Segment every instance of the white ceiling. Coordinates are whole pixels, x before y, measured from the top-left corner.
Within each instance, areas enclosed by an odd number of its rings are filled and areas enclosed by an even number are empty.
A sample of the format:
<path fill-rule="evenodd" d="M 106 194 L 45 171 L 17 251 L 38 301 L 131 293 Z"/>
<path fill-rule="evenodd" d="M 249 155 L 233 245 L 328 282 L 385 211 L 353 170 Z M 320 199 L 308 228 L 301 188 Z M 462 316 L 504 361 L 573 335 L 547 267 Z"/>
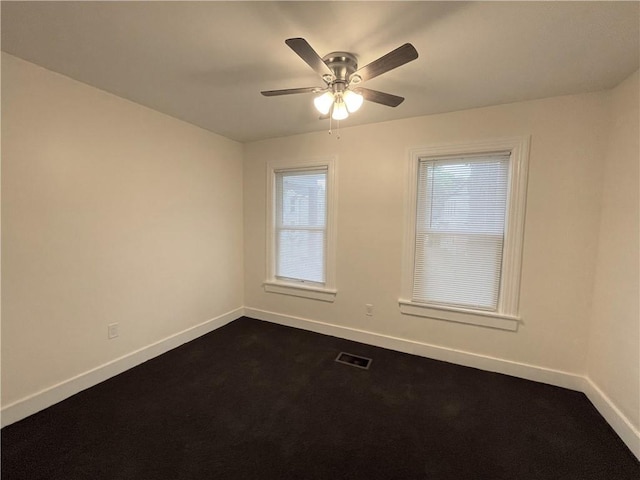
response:
<path fill-rule="evenodd" d="M 611 88 L 639 68 L 640 2 L 160 2 L 1 2 L 2 50 L 70 77 L 241 142 L 328 129 L 328 120 L 320 121 L 312 106 L 312 94 L 265 98 L 258 93 L 263 90 L 323 85 L 322 81 L 283 41 L 291 37 L 304 37 L 321 56 L 333 51 L 348 51 L 357 55 L 361 67 L 403 44 L 410 41 L 419 52 L 419 59 L 367 82 L 364 86 L 407 98 L 397 109 L 370 103 L 341 123 L 343 127 L 490 105 Z"/>

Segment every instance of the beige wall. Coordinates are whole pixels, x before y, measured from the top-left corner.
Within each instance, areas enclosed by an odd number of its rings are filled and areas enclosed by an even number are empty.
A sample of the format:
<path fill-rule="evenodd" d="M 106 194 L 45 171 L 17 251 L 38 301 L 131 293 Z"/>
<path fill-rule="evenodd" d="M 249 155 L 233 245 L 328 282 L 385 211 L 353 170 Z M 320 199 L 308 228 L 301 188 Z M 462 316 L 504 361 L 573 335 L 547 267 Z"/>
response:
<path fill-rule="evenodd" d="M 324 132 L 256 142 L 245 146 L 244 186 L 245 222 L 245 305 L 256 309 L 333 324 L 468 352 L 583 375 L 585 371 L 599 217 L 602 165 L 607 133 L 606 94 L 598 93 L 554 98 L 343 129 L 340 141 Z M 454 143 L 531 134 L 529 178 L 520 305 L 524 323 L 517 333 L 401 315 L 397 303 L 400 298 L 405 210 L 407 148 Z M 270 160 L 304 158 L 337 154 L 338 198 L 337 297 L 334 304 L 264 292 L 262 286 L 265 274 L 265 164 Z M 374 304 L 374 316 L 365 316 L 365 303 Z M 382 108 L 375 104 L 363 108 Z"/>
<path fill-rule="evenodd" d="M 634 426 L 636 430 L 640 430 L 640 367 L 639 258 L 638 251 L 640 243 L 639 232 L 640 211 L 639 207 L 640 145 L 639 141 L 640 123 L 639 95 L 640 81 L 637 72 L 610 93 L 610 136 L 605 158 L 604 181 L 600 225 L 589 349 L 588 376 L 613 402 Z"/>
<path fill-rule="evenodd" d="M 243 305 L 242 198 L 242 145 L 232 141 L 2 53 L 2 402 L 4 406 Z M 119 322 L 120 338 L 107 340 L 107 324 Z"/>

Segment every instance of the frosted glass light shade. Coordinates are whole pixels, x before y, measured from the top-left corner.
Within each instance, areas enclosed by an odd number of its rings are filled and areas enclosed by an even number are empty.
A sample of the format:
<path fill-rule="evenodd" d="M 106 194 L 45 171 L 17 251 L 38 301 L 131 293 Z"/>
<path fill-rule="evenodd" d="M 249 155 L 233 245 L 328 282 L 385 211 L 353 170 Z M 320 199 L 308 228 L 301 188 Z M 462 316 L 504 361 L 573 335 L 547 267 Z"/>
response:
<path fill-rule="evenodd" d="M 349 112 L 352 113 L 356 112 L 361 106 L 363 102 L 363 96 L 351 90 L 347 90 L 343 96 L 344 102 Z"/>
<path fill-rule="evenodd" d="M 332 117 L 335 120 L 342 120 L 347 118 L 348 117 L 348 113 L 347 108 L 345 104 L 341 99 L 334 104 L 333 110 Z"/>
<path fill-rule="evenodd" d="M 317 110 L 323 115 L 328 114 L 334 101 L 334 96 L 329 90 L 323 94 L 319 96 L 314 99 L 314 104 Z"/>

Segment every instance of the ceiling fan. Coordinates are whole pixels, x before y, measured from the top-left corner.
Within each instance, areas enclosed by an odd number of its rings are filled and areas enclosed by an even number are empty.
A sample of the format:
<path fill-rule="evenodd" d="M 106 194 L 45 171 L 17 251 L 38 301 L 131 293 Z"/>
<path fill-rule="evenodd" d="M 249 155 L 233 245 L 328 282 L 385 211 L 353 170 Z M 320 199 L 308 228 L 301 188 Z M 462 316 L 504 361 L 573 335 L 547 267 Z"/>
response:
<path fill-rule="evenodd" d="M 319 112 L 326 118 L 330 115 L 334 120 L 343 120 L 360 108 L 365 99 L 369 101 L 392 107 L 396 107 L 404 101 L 403 97 L 361 87 L 361 83 L 371 79 L 414 60 L 418 57 L 418 52 L 409 42 L 403 45 L 359 69 L 356 56 L 347 52 L 332 52 L 321 58 L 304 38 L 290 38 L 284 42 L 316 72 L 320 75 L 325 84 L 321 87 L 309 87 L 275 90 L 261 91 L 262 95 L 269 97 L 274 96 L 304 93 L 311 93 L 320 94 L 314 98 L 314 104 Z"/>

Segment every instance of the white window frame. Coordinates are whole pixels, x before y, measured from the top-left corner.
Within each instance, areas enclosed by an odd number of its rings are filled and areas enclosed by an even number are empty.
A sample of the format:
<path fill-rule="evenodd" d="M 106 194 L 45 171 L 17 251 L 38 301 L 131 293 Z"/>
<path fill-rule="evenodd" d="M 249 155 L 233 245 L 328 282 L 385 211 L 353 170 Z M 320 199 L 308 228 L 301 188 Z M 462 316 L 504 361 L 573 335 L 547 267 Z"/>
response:
<path fill-rule="evenodd" d="M 282 294 L 329 302 L 333 302 L 337 294 L 336 283 L 336 220 L 337 190 L 336 157 L 323 157 L 314 159 L 273 161 L 267 163 L 266 218 L 266 278 L 263 285 L 266 292 Z M 284 279 L 276 277 L 276 243 L 275 239 L 276 229 L 276 175 L 278 171 L 289 170 L 293 171 L 320 168 L 327 170 L 326 195 L 326 239 L 324 264 L 325 272 L 325 283 L 297 281 L 292 279 Z"/>
<path fill-rule="evenodd" d="M 420 147 L 409 150 L 408 158 L 408 183 L 405 204 L 405 232 L 402 286 L 402 296 L 399 300 L 400 311 L 404 314 L 512 331 L 517 331 L 521 318 L 519 314 L 519 300 L 527 182 L 530 136 L 521 136 L 471 142 L 463 144 L 454 144 Z M 500 289 L 496 312 L 414 302 L 412 300 L 415 252 L 418 178 L 418 164 L 423 159 L 495 153 L 510 151 L 508 190 Z"/>

